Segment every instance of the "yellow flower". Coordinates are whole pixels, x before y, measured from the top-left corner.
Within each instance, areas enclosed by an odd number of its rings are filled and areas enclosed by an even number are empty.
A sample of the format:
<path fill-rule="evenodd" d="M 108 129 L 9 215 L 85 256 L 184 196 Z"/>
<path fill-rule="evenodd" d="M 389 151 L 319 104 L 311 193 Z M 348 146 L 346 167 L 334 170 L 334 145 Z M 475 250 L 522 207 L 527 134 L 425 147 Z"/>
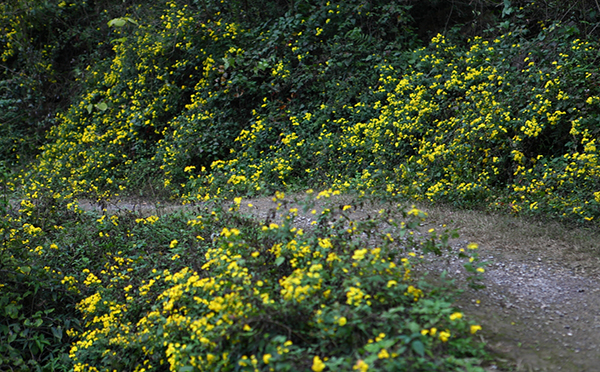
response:
<path fill-rule="evenodd" d="M 483 268 L 477 268 L 477 272 L 483 273 L 484 271 L 485 273 L 485 269 Z"/>
<path fill-rule="evenodd" d="M 478 248 L 478 244 L 476 243 L 469 243 L 467 247 L 469 249 L 473 250 Z"/>
<path fill-rule="evenodd" d="M 325 365 L 318 356 L 315 356 L 313 359 L 312 371 L 316 372 L 320 372 L 324 370 L 326 366 Z"/>
<path fill-rule="evenodd" d="M 463 314 L 459 312 L 456 312 L 450 315 L 450 320 L 455 321 L 453 320 L 460 319 L 463 317 Z"/>
<path fill-rule="evenodd" d="M 479 325 L 471 325 L 470 330 L 471 333 L 474 334 L 478 331 L 482 329 L 483 328 Z"/>
<path fill-rule="evenodd" d="M 340 326 L 344 326 L 347 322 L 347 319 L 345 317 L 341 317 L 340 319 L 339 317 L 338 323 Z"/>
<path fill-rule="evenodd" d="M 353 257 L 352 255 L 352 259 L 357 260 L 357 261 L 362 260 L 367 252 L 367 249 L 361 249 L 355 251 Z"/>
<path fill-rule="evenodd" d="M 178 240 L 172 240 L 170 244 L 170 245 L 171 250 L 173 248 L 178 244 Z"/>
<path fill-rule="evenodd" d="M 271 354 L 266 354 L 264 355 L 263 356 L 263 361 L 265 364 L 269 364 L 269 360 L 273 357 L 272 356 Z"/>
<path fill-rule="evenodd" d="M 439 335 L 440 340 L 443 342 L 447 342 L 450 336 L 451 336 L 450 332 L 446 331 L 441 331 Z"/>
<path fill-rule="evenodd" d="M 384 359 L 389 358 L 390 355 L 389 354 L 386 349 L 382 349 L 378 354 L 378 358 L 380 359 Z"/>
<path fill-rule="evenodd" d="M 333 246 L 331 242 L 328 238 L 323 239 L 319 238 L 319 246 L 321 246 L 323 248 L 332 248 Z"/>
<path fill-rule="evenodd" d="M 354 366 L 353 365 L 353 370 L 357 370 L 361 372 L 366 372 L 369 368 L 368 364 L 366 363 L 361 359 L 360 358 Z"/>

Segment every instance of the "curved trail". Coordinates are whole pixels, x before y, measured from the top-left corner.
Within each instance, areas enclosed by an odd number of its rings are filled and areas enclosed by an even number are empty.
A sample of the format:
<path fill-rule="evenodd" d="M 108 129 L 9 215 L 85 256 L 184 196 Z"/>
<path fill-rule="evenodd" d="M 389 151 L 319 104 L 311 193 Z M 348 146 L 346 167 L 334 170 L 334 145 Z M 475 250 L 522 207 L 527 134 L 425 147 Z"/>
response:
<path fill-rule="evenodd" d="M 524 371 L 563 371 L 586 372 L 600 371 L 600 240 L 596 240 L 595 232 L 570 230 L 553 223 L 542 224 L 506 216 L 500 216 L 474 211 L 458 211 L 440 207 L 422 206 L 429 215 L 423 226 L 424 230 L 446 224 L 459 230 L 460 238 L 451 242 L 454 249 L 464 248 L 470 242 L 478 242 L 480 249 L 480 257 L 489 263 L 484 276 L 485 290 L 466 290 L 455 305 L 467 314 L 478 320 L 484 328 L 481 336 L 498 359 L 498 363 L 488 367 L 489 371 L 509 370 Z M 103 205 L 107 213 L 134 212 L 146 215 L 153 214 L 162 215 L 187 207 L 178 205 L 130 201 L 120 201 Z M 243 200 L 242 211 L 264 221 L 275 205 L 270 198 Z M 427 270 L 432 272 L 445 270 L 460 283 L 463 276 L 462 263 L 449 257 L 430 260 Z M 101 212 L 102 208 L 98 204 L 80 200 L 80 206 L 83 210 Z M 359 218 L 376 213 L 378 205 L 371 205 L 353 215 Z M 298 219 L 299 224 L 309 226 L 313 216 L 301 215 Z M 337 198 L 340 205 L 347 197 L 342 196 Z"/>

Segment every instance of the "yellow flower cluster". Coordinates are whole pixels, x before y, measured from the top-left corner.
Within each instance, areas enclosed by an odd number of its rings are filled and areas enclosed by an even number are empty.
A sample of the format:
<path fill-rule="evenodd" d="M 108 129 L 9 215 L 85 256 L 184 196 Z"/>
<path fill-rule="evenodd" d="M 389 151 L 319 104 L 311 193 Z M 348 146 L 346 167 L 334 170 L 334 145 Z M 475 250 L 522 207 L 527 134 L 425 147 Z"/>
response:
<path fill-rule="evenodd" d="M 136 361 L 130 367 L 134 370 L 151 370 L 160 366 L 176 372 L 187 365 L 200 370 L 214 370 L 239 367 L 259 370 L 273 368 L 283 361 L 289 361 L 288 354 L 300 346 L 292 343 L 289 332 L 295 333 L 289 321 L 297 322 L 300 315 L 305 325 L 340 342 L 346 342 L 345 333 L 356 328 L 361 312 L 371 311 L 379 305 L 382 312 L 401 303 L 411 306 L 424 296 L 423 291 L 411 284 L 411 259 L 417 257 L 413 252 L 400 259 L 401 265 L 396 265 L 386 244 L 376 248 L 348 247 L 352 240 L 343 241 L 333 232 L 316 237 L 290 225 L 298 210 L 292 210 L 282 219 L 250 234 L 237 227 L 220 227 L 220 232 L 207 247 L 203 264 L 195 269 L 184 266 L 176 271 L 152 269 L 152 276 L 133 284 L 129 268 L 138 263 L 120 252 L 107 255 L 108 261 L 97 275 L 86 269 L 83 273 L 88 294 L 77 306 L 86 320 L 82 332 L 72 334 L 77 338 L 69 352 L 77 370 L 89 371 L 101 364 L 100 360 L 117 359 L 121 350 L 136 350 Z M 369 341 L 371 358 L 355 360 L 353 369 L 362 371 L 379 364 L 370 360 L 389 361 L 401 357 L 391 341 L 380 331 L 378 336 Z M 256 353 L 224 352 L 225 345 L 248 345 L 256 332 L 277 334 L 268 348 Z M 204 229 L 220 221 L 216 212 L 187 220 L 187 227 Z M 312 354 L 312 371 L 324 371 L 332 358 Z M 131 223 L 143 231 L 163 222 L 164 218 L 151 222 L 146 218 Z M 350 236 L 363 234 L 354 220 L 342 228 Z M 437 332 L 432 327 L 431 333 L 444 343 L 450 340 L 450 331 Z M 382 243 L 392 244 L 396 241 L 391 231 L 381 236 Z M 281 207 L 286 196 L 279 191 L 272 199 Z M 462 313 L 452 313 L 450 322 L 461 323 Z M 102 358 L 96 360 L 91 350 L 104 349 Z M 170 247 L 178 249 L 184 245 L 176 239 L 170 241 Z M 316 193 L 321 199 L 333 195 L 332 190 Z M 423 213 L 415 209 L 408 216 L 418 219 Z M 257 244 L 254 236 L 258 233 L 268 238 Z M 379 216 L 389 222 L 393 222 L 382 210 Z M 233 203 L 240 206 L 242 199 L 235 198 Z M 326 217 L 334 208 L 323 210 Z M 270 248 L 263 247 L 264 242 L 271 242 Z M 142 303 L 145 311 L 137 312 Z M 122 226 L 109 224 L 115 230 Z M 400 230 L 406 229 L 406 224 L 400 224 Z"/>

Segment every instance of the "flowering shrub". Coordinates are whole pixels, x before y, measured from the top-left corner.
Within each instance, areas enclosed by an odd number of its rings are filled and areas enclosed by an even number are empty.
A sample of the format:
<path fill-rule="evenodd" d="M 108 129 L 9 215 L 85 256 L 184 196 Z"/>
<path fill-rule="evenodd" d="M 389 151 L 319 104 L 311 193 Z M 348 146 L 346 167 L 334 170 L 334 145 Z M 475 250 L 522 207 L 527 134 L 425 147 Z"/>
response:
<path fill-rule="evenodd" d="M 349 216 L 354 205 L 331 206 L 313 213 L 319 218 L 303 230 L 294 223 L 297 212 L 280 200 L 280 219 L 260 225 L 238 212 L 241 195 L 271 194 L 278 190 L 333 189 L 389 198 L 402 197 L 492 208 L 510 213 L 543 213 L 594 224 L 600 213 L 597 145 L 600 96 L 597 41 L 585 38 L 575 23 L 529 22 L 538 14 L 550 14 L 546 5 L 505 1 L 501 14 L 485 1 L 469 2 L 499 19 L 486 38 L 477 35 L 466 40 L 451 32 L 419 42 L 424 33 L 413 24 L 423 3 L 472 8 L 458 2 L 308 1 L 282 8 L 237 2 L 168 0 L 143 7 L 121 2 L 87 23 L 90 2 L 37 2 L 21 12 L 22 3 L 2 3 L 0 97 L 0 162 L 13 165 L 20 155 L 41 152 L 34 163 L 5 177 L 1 191 L 24 197 L 19 207 L 1 203 L 1 266 L 7 273 L 0 278 L 0 363 L 26 369 L 67 370 L 232 370 L 436 370 L 477 369 L 485 353 L 472 337 L 480 328 L 450 307 L 452 291 L 431 287 L 415 273 L 422 254 L 445 249 L 446 233 L 418 240 L 412 230 L 423 215 L 413 208 L 400 218 L 385 211 L 372 220 L 356 221 Z M 151 192 L 203 205 L 194 215 L 155 216 L 87 214 L 78 209 L 76 199 L 85 196 L 102 201 L 122 193 L 144 196 Z M 68 59 L 80 93 L 66 110 L 48 116 L 53 89 L 72 86 L 55 66 Z M 472 250 L 459 254 L 473 259 L 465 267 L 475 287 L 483 269 Z M 233 197 L 234 204 L 224 208 L 217 202 Z M 58 40 L 43 27 L 59 30 Z M 62 50 L 73 43 L 82 50 Z M 51 26 L 78 22 L 76 27 Z M 586 1 L 574 6 L 580 14 Z"/>
<path fill-rule="evenodd" d="M 32 223 L 28 215 L 33 215 L 31 203 L 21 203 L 23 216 L 17 218 L 6 198 L 0 202 L 0 269 L 2 273 L 0 281 L 0 364 L 2 368 L 22 371 L 37 370 L 67 370 L 69 343 L 73 340 L 65 334 L 67 328 L 76 328 L 80 322 L 74 314 L 74 305 L 79 298 L 68 290 L 71 280 L 68 274 L 62 275 L 61 271 L 54 265 L 41 259 L 58 248 L 55 244 L 42 244 L 45 233 L 39 223 Z"/>
<path fill-rule="evenodd" d="M 355 206 L 328 206 L 317 212 L 318 219 L 304 231 L 295 224 L 296 208 L 286 209 L 286 202 L 279 199 L 277 207 L 283 213 L 280 219 L 262 225 L 251 223 L 236 211 L 241 202 L 238 198 L 229 211 L 207 210 L 188 222 L 191 229 L 200 232 L 195 242 L 182 249 L 175 239 L 169 245 L 175 264 L 166 269 L 140 270 L 138 260 L 124 252 L 112 256 L 117 267 L 88 273 L 81 290 L 87 293 L 77 306 L 83 316 L 84 328 L 73 334 L 76 339 L 69 354 L 76 370 L 212 370 L 336 370 L 415 370 L 461 370 L 479 365 L 484 355 L 482 348 L 472 336 L 480 327 L 467 320 L 467 316 L 452 309 L 452 291 L 433 288 L 412 271 L 424 251 L 446 248 L 437 238 L 417 239 L 411 229 L 424 218 L 424 213 L 414 209 L 399 216 L 383 209 L 376 218 L 366 221 L 353 220 L 348 215 Z M 144 227 L 155 226 L 146 218 L 140 222 Z M 136 272 L 136 279 L 123 272 Z M 143 260 L 155 260 L 152 253 Z M 479 266 L 475 256 L 472 265 Z"/>
<path fill-rule="evenodd" d="M 392 27 L 388 18 L 375 20 L 361 3 L 347 2 L 306 6 L 295 13 L 278 14 L 272 22 L 256 27 L 231 17 L 225 8 L 222 13 L 196 12 L 193 7 L 168 2 L 152 9 L 159 17 L 154 21 L 124 17 L 120 26 L 109 27 L 114 55 L 87 70 L 82 99 L 56 118 L 60 123 L 49 132 L 49 143 L 25 178 L 34 180 L 36 187 L 103 199 L 130 190 L 165 189 L 173 196 L 189 200 L 203 200 L 214 196 L 270 193 L 283 188 L 330 187 L 450 202 L 463 206 L 480 205 L 510 213 L 547 213 L 584 222 L 598 217 L 596 133 L 600 87 L 594 68 L 598 51 L 596 43 L 578 38 L 576 27 L 554 24 L 541 28 L 535 38 L 515 24 L 509 32 L 499 25 L 492 40 L 475 37 L 467 41 L 438 35 L 425 47 L 406 50 L 416 39 L 399 31 L 411 23 L 408 8 L 374 4 L 377 9 L 395 14 L 394 33 L 383 33 L 378 26 Z"/>
<path fill-rule="evenodd" d="M 482 347 L 472 336 L 481 328 L 451 306 L 457 289 L 439 283 L 434 287 L 422 280 L 421 254 L 445 250 L 450 231 L 439 231 L 419 239 L 413 230 L 426 216 L 415 208 L 403 213 L 399 207 L 380 211 L 373 219 L 357 220 L 351 217 L 358 203 L 313 205 L 312 197 L 292 209 L 282 193 L 276 194 L 274 210 L 281 216 L 261 224 L 239 212 L 241 197 L 228 204 L 208 204 L 191 211 L 162 216 L 141 216 L 133 214 L 99 215 L 81 212 L 76 205 L 62 205 L 50 199 L 38 198 L 22 204 L 19 218 L 8 217 L 0 232 L 4 238 L 1 253 L 4 267 L 10 270 L 0 284 L 0 300 L 3 304 L 0 357 L 4 363 L 25 370 L 37 366 L 51 370 L 155 370 L 206 369 L 210 370 L 249 369 L 303 370 L 404 369 L 458 370 L 480 364 L 485 356 Z M 468 259 L 465 268 L 473 274 L 474 285 L 483 269 L 474 250 L 458 253 Z M 302 230 L 295 219 L 302 206 L 316 219 Z M 323 200 L 336 193 L 328 189 L 317 196 Z"/>
<path fill-rule="evenodd" d="M 410 196 L 419 200 L 445 201 L 463 205 L 483 205 L 510 213 L 547 213 L 583 222 L 597 218 L 599 212 L 597 183 L 598 165 L 595 132 L 599 114 L 597 101 L 600 91 L 593 65 L 598 53 L 597 45 L 575 38 L 573 28 L 555 25 L 542 31 L 540 38 L 554 38 L 555 50 L 545 50 L 535 42 L 525 40 L 520 33 L 502 35 L 490 41 L 477 37 L 461 46 L 440 35 L 432 39 L 430 46 L 406 54 L 401 62 L 388 61 L 374 66 L 380 74 L 378 88 L 360 96 L 361 101 L 336 110 L 325 104 L 313 111 L 296 116 L 288 110 L 289 120 L 277 123 L 277 129 L 268 122 L 269 115 L 256 115 L 250 129 L 241 131 L 233 147 L 238 155 L 231 160 L 213 162 L 212 168 L 187 181 L 190 198 L 200 198 L 207 193 L 258 191 L 270 185 L 302 184 L 307 179 L 363 192 Z M 258 152 L 272 133 L 279 133 L 279 144 Z"/>
<path fill-rule="evenodd" d="M 118 18 L 123 22 L 112 22 L 109 31 L 113 55 L 88 68 L 79 83 L 85 88 L 79 101 L 57 117 L 58 124 L 48 132 L 49 145 L 45 146 L 33 173 L 41 183 L 54 189 L 69 189 L 76 195 L 86 194 L 101 198 L 121 192 L 135 184 L 165 187 L 175 194 L 187 194 L 186 180 L 217 162 L 237 157 L 232 147 L 241 132 L 248 129 L 255 112 L 268 112 L 269 120 L 287 122 L 286 105 L 306 109 L 320 105 L 311 98 L 332 87 L 331 77 L 340 82 L 348 72 L 353 75 L 343 88 L 331 92 L 331 100 L 352 99 L 361 89 L 353 83 L 362 80 L 376 82 L 377 75 L 366 67 L 374 57 L 369 50 L 387 45 L 389 51 L 398 49 L 412 39 L 409 32 L 405 38 L 400 28 L 410 20 L 405 7 L 378 4 L 375 9 L 364 10 L 364 4 L 357 2 L 314 4 L 302 9 L 297 13 L 280 15 L 272 24 L 244 23 L 232 16 L 223 4 L 211 4 L 216 8 L 210 11 L 170 1 L 153 7 L 157 19 Z M 383 10 L 394 19 L 376 19 L 369 10 Z M 237 174 L 229 183 L 242 186 L 243 175 Z M 275 170 L 287 169 L 286 161 L 276 161 Z M 264 141 L 277 140 L 281 134 L 273 132 Z M 364 60 L 358 67 L 351 64 L 354 58 Z M 252 152 L 261 153 L 266 142 Z M 375 25 L 388 27 L 384 34 Z M 196 169 L 187 175 L 184 169 Z M 319 128 L 312 124 L 313 132 Z"/>
<path fill-rule="evenodd" d="M 54 115 L 68 107 L 81 90 L 78 79 L 86 74 L 86 67 L 110 55 L 110 41 L 105 39 L 108 27 L 107 22 L 132 10 L 129 2 L 108 0 L 90 1 L 22 1 L 18 0 L 0 3 L 0 99 L 0 161 L 5 161 L 14 166 L 20 163 L 19 159 L 29 162 L 40 151 L 39 147 L 45 143 L 46 132 L 57 123 Z M 138 7 L 136 13 L 142 16 L 149 13 L 147 5 L 142 12 Z"/>

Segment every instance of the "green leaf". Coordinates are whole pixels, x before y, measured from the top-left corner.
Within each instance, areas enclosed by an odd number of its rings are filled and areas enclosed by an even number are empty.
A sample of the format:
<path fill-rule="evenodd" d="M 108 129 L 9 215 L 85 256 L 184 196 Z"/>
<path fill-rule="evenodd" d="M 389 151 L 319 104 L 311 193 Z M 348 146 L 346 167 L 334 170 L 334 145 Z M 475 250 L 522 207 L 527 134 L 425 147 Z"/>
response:
<path fill-rule="evenodd" d="M 45 339 L 43 335 L 41 335 L 41 338 L 35 338 L 35 343 L 40 352 L 43 352 L 45 346 L 50 344 L 49 343 L 46 339 Z"/>
<path fill-rule="evenodd" d="M 423 343 L 419 340 L 414 340 L 411 345 L 413 351 L 423 358 L 424 355 L 424 347 Z"/>
<path fill-rule="evenodd" d="M 471 263 L 465 263 L 464 266 L 467 272 L 475 272 L 475 269 Z"/>
<path fill-rule="evenodd" d="M 123 37 L 121 38 L 120 38 L 112 40 L 111 41 L 112 44 L 119 43 L 124 43 L 127 39 L 127 37 Z"/>
<path fill-rule="evenodd" d="M 94 106 L 92 104 L 88 104 L 86 107 L 86 108 L 88 112 L 88 114 L 91 114 L 92 111 Z"/>
<path fill-rule="evenodd" d="M 275 260 L 275 264 L 278 266 L 280 266 L 285 261 L 285 257 L 281 256 L 279 257 Z"/>
<path fill-rule="evenodd" d="M 52 327 L 51 330 L 52 333 L 55 338 L 60 341 L 61 340 L 63 336 L 62 329 L 59 327 Z"/>
<path fill-rule="evenodd" d="M 123 18 L 116 18 L 109 21 L 108 24 L 109 27 L 123 27 L 127 22 L 127 20 Z"/>
<path fill-rule="evenodd" d="M 374 353 L 378 352 L 381 348 L 381 346 L 377 344 L 373 343 L 365 345 L 364 349 L 368 352 L 370 353 Z"/>
<path fill-rule="evenodd" d="M 414 322 L 410 322 L 407 324 L 407 328 L 413 333 L 417 333 L 420 332 L 421 328 L 421 327 L 418 323 Z"/>
<path fill-rule="evenodd" d="M 224 67 L 226 71 L 229 67 L 235 68 L 235 58 L 231 58 L 232 57 L 228 58 L 222 58 L 222 59 L 224 62 Z"/>
<path fill-rule="evenodd" d="M 257 67 L 259 70 L 263 71 L 269 67 L 269 65 L 268 61 L 264 60 L 262 60 L 258 62 Z"/>
<path fill-rule="evenodd" d="M 126 21 L 136 25 L 139 25 L 138 22 L 133 19 L 129 17 L 125 17 L 121 19 L 127 20 Z"/>
<path fill-rule="evenodd" d="M 386 340 L 380 341 L 379 344 L 381 348 L 385 348 L 388 349 L 392 346 L 397 342 L 395 339 L 388 339 Z"/>
<path fill-rule="evenodd" d="M 95 105 L 95 106 L 98 110 L 103 111 L 107 110 L 108 107 L 106 103 L 102 102 L 100 103 Z"/>
<path fill-rule="evenodd" d="M 186 366 L 179 368 L 178 372 L 189 372 L 194 370 L 194 367 L 190 366 Z"/>

